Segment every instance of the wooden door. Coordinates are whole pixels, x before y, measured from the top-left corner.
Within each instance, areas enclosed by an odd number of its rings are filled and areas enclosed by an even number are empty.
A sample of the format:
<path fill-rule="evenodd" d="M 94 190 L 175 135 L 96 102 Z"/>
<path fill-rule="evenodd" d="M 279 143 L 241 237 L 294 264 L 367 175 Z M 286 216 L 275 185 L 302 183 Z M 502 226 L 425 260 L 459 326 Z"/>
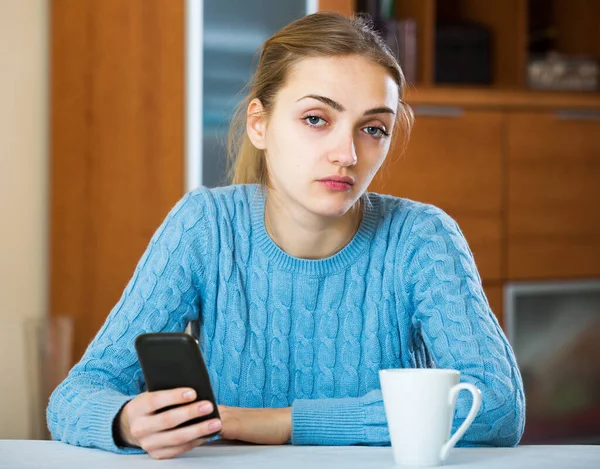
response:
<path fill-rule="evenodd" d="M 120 296 L 153 233 L 172 206 L 183 195 L 184 124 L 184 0 L 54 0 L 51 4 L 51 227 L 50 315 L 74 317 L 74 359 L 78 359 Z"/>
<path fill-rule="evenodd" d="M 565 111 L 554 112 L 516 112 L 510 115 L 508 129 L 508 275 L 510 279 L 537 279 L 600 276 L 600 111 Z"/>
<path fill-rule="evenodd" d="M 502 278 L 502 182 L 503 114 L 499 112 L 475 111 L 451 108 L 438 108 L 434 113 L 430 110 L 417 112 L 416 124 L 405 154 L 391 153 L 381 172 L 372 185 L 371 190 L 434 204 L 456 219 L 464 233 L 473 252 L 481 277 L 486 280 L 498 280 Z"/>

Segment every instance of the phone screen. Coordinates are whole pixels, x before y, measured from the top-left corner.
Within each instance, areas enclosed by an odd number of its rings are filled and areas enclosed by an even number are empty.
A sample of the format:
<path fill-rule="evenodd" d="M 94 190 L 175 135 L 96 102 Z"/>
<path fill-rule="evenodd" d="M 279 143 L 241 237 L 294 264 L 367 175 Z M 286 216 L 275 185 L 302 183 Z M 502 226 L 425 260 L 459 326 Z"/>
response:
<path fill-rule="evenodd" d="M 194 389 L 197 396 L 196 401 L 211 401 L 215 410 L 209 415 L 193 419 L 186 422 L 178 427 L 185 426 L 201 422 L 208 419 L 219 418 L 219 415 L 208 373 L 197 341 L 190 335 L 183 333 L 152 333 L 139 335 L 135 343 L 136 349 L 148 391 L 155 391 L 187 387 Z M 163 412 L 178 406 L 169 406 L 158 411 Z M 214 436 L 220 432 L 217 432 L 206 437 Z"/>

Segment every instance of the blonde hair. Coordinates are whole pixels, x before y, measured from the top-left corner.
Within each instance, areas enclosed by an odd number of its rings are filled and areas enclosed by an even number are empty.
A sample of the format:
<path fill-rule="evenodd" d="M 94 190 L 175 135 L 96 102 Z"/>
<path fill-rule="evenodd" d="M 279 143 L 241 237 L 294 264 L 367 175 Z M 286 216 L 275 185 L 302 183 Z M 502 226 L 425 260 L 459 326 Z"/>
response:
<path fill-rule="evenodd" d="M 290 69 L 295 64 L 306 58 L 359 55 L 383 66 L 396 82 L 399 90 L 399 100 L 397 110 L 396 127 L 402 129 L 403 145 L 406 145 L 414 119 L 412 110 L 402 99 L 406 84 L 403 73 L 396 59 L 387 45 L 374 29 L 370 20 L 360 16 L 348 18 L 339 14 L 322 12 L 309 15 L 295 21 L 281 29 L 264 43 L 261 49 L 256 72 L 248 84 L 248 94 L 236 109 L 230 126 L 228 139 L 229 173 L 233 184 L 268 184 L 268 172 L 263 150 L 257 149 L 251 142 L 246 132 L 247 108 L 252 99 L 259 99 L 262 104 L 267 120 L 273 107 L 276 95 L 283 86 Z"/>

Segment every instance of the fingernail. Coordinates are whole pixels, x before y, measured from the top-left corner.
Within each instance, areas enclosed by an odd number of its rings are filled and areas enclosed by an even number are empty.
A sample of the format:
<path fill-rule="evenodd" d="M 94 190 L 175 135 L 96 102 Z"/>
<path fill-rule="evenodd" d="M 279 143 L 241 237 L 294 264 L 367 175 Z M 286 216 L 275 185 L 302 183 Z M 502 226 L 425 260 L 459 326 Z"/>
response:
<path fill-rule="evenodd" d="M 216 421 L 212 421 L 209 425 L 209 429 L 214 431 L 220 429 L 222 425 L 220 420 L 214 420 Z"/>
<path fill-rule="evenodd" d="M 202 412 L 210 412 L 212 409 L 212 404 L 209 402 L 205 402 L 199 405 L 199 410 Z"/>
<path fill-rule="evenodd" d="M 190 390 L 183 393 L 183 397 L 186 399 L 191 399 L 195 397 L 195 392 L 192 390 Z"/>

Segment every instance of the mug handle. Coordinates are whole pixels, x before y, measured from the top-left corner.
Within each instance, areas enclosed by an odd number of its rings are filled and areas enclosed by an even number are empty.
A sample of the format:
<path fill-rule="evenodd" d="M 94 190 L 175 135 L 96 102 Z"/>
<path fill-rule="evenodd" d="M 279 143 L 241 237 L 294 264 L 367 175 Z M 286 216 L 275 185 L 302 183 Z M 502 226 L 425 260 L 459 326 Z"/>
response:
<path fill-rule="evenodd" d="M 455 404 L 458 394 L 462 390 L 468 390 L 473 395 L 473 400 L 471 408 L 465 420 L 448 441 L 443 446 L 441 450 L 440 457 L 441 461 L 445 461 L 450 451 L 464 434 L 475 418 L 481 405 L 481 391 L 472 384 L 468 383 L 459 383 L 451 388 L 449 395 L 449 405 L 454 409 Z"/>

